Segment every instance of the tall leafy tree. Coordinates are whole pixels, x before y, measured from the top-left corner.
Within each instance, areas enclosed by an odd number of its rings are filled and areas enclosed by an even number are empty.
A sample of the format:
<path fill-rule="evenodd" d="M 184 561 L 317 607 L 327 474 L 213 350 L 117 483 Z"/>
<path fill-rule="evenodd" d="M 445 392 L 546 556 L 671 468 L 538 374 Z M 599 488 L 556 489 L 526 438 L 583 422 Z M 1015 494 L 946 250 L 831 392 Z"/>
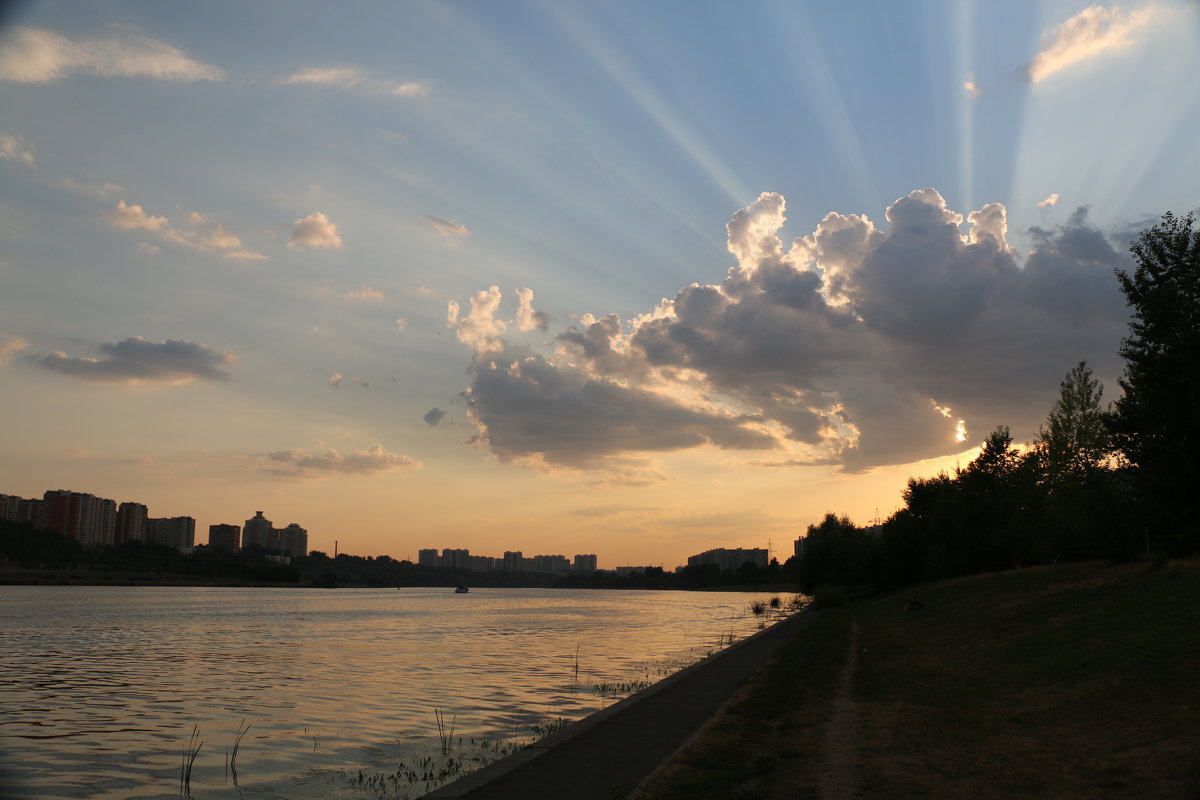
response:
<path fill-rule="evenodd" d="M 1129 333 L 1119 348 L 1126 365 L 1120 384 L 1125 394 L 1116 401 L 1112 424 L 1116 443 L 1134 471 L 1140 502 L 1153 516 L 1149 521 L 1156 531 L 1193 550 L 1198 546 L 1200 481 L 1200 231 L 1195 229 L 1193 213 L 1179 218 L 1168 211 L 1159 223 L 1143 231 L 1130 247 L 1136 265 L 1131 272 L 1117 271 L 1120 287 L 1133 311 Z"/>
<path fill-rule="evenodd" d="M 1060 393 L 1037 437 L 1035 445 L 1049 484 L 1055 486 L 1083 480 L 1095 470 L 1103 466 L 1110 452 L 1110 437 L 1101 403 L 1103 388 L 1084 359 L 1067 373 L 1060 386 Z"/>

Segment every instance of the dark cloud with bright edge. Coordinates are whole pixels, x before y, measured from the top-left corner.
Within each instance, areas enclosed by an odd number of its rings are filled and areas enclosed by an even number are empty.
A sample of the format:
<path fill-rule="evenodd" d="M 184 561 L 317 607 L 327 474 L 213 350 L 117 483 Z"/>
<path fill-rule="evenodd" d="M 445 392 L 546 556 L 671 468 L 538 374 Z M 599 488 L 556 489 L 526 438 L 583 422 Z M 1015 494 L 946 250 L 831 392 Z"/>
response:
<path fill-rule="evenodd" d="M 106 343 L 98 346 L 97 350 L 104 358 L 72 358 L 59 351 L 35 361 L 39 366 L 77 378 L 95 382 L 122 383 L 154 383 L 177 384 L 197 379 L 208 380 L 226 380 L 229 374 L 220 367 L 234 362 L 232 354 L 215 351 L 206 345 L 176 340 L 154 342 L 138 337 L 131 337 L 114 344 Z"/>
<path fill-rule="evenodd" d="M 618 468 L 623 457 L 709 445 L 726 450 L 763 450 L 764 461 L 791 464 L 835 464 L 852 471 L 951 454 L 980 439 L 997 424 L 1011 424 L 1015 434 L 1031 436 L 1053 401 L 1059 380 L 1080 359 L 1087 358 L 1103 377 L 1117 374 L 1116 350 L 1129 318 L 1113 272 L 1129 261 L 1079 208 L 1063 226 L 1028 231 L 1036 249 L 1022 259 L 1008 243 L 1005 207 L 992 203 L 962 218 L 931 188 L 900 197 L 886 211 L 887 227 L 878 227 L 865 215 L 829 213 L 812 233 L 786 244 L 777 234 L 786 221 L 784 197 L 768 192 L 734 215 L 728 226 L 728 248 L 738 262 L 718 285 L 692 284 L 634 320 L 589 315 L 556 336 L 558 351 L 549 355 L 511 344 L 493 333 L 487 347 L 476 346 L 466 397 L 479 437 L 500 459 L 578 468 Z M 495 294 L 484 327 L 499 304 L 498 289 Z M 968 444 L 956 440 L 961 419 Z"/>

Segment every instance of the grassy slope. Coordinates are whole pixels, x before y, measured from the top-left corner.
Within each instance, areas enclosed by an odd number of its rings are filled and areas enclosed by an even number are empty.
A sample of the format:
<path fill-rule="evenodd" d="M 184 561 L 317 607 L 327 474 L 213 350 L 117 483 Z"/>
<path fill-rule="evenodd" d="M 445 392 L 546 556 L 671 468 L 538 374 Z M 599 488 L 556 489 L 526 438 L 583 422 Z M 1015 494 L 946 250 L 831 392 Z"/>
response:
<path fill-rule="evenodd" d="M 858 660 L 853 693 L 857 718 L 854 787 L 862 798 L 963 797 L 1051 797 L 1055 798 L 1200 797 L 1200 561 L 1151 566 L 1142 564 L 1114 567 L 1092 564 L 1036 568 L 947 581 L 921 588 L 925 609 L 906 614 L 903 594 L 883 596 L 822 613 L 772 664 L 767 666 L 645 793 L 647 800 L 675 798 L 815 798 L 826 749 L 824 733 L 853 622 L 859 623 Z"/>

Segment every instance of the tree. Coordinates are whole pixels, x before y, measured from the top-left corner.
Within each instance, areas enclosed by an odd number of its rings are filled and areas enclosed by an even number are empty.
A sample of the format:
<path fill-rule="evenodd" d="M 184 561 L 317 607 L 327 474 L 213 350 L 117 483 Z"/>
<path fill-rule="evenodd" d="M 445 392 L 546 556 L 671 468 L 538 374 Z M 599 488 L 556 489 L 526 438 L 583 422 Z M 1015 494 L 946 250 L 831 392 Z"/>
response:
<path fill-rule="evenodd" d="M 1200 543 L 1197 490 L 1200 468 L 1200 231 L 1194 229 L 1194 214 L 1177 217 L 1168 211 L 1159 223 L 1141 233 L 1130 249 L 1136 265 L 1132 272 L 1117 271 L 1120 287 L 1133 311 L 1128 334 L 1119 350 L 1127 365 L 1119 382 L 1125 394 L 1116 401 L 1111 423 L 1115 443 L 1133 470 L 1137 500 L 1152 518 L 1149 527 L 1158 535 L 1168 534 L 1176 543 L 1193 552 Z"/>
<path fill-rule="evenodd" d="M 1035 443 L 1049 486 L 1059 486 L 1069 481 L 1080 481 L 1102 466 L 1110 453 L 1110 438 L 1104 412 L 1100 405 L 1103 389 L 1084 359 L 1067 373 L 1060 385 L 1060 396 L 1050 411 L 1046 422 L 1040 429 Z"/>
<path fill-rule="evenodd" d="M 817 586 L 830 585 L 850 588 L 867 583 L 870 546 L 870 536 L 853 524 L 848 517 L 827 513 L 821 523 L 808 526 L 799 559 L 798 582 L 804 592 L 812 592 Z"/>

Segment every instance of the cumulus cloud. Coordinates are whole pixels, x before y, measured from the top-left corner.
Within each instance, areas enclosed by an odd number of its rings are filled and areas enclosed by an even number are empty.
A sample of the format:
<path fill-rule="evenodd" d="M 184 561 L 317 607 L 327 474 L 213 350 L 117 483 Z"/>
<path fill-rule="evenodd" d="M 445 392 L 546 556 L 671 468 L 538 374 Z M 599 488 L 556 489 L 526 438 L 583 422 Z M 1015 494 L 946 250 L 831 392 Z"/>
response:
<path fill-rule="evenodd" d="M 1036 204 L 1040 208 L 1053 207 L 1058 203 L 1060 196 L 1058 193 L 1053 193 Z"/>
<path fill-rule="evenodd" d="M 362 81 L 362 74 L 354 67 L 336 67 L 334 68 L 311 68 L 302 70 L 280 80 L 285 84 L 313 84 L 327 86 L 351 87 Z"/>
<path fill-rule="evenodd" d="M 135 29 L 126 27 L 120 29 L 110 38 L 86 38 L 74 40 L 49 30 L 33 28 L 18 28 L 8 34 L 0 45 L 0 79 L 26 83 L 44 83 L 59 80 L 74 72 L 107 77 L 141 77 L 182 82 L 205 80 L 220 81 L 226 78 L 225 71 L 215 66 L 191 59 L 175 47 L 147 36 Z"/>
<path fill-rule="evenodd" d="M 337 372 L 333 372 L 328 380 L 328 385 L 332 388 L 336 389 L 339 388 L 343 380 L 343 375 Z"/>
<path fill-rule="evenodd" d="M 407 332 L 409 323 L 406 318 L 400 317 L 395 320 L 397 330 L 400 332 Z"/>
<path fill-rule="evenodd" d="M 431 215 L 426 217 L 426 221 L 430 228 L 443 237 L 451 238 L 470 237 L 470 232 L 465 225 L 442 219 Z"/>
<path fill-rule="evenodd" d="M 445 416 L 446 412 L 439 408 L 433 407 L 423 415 L 423 420 L 427 426 L 432 427 L 438 426 Z"/>
<path fill-rule="evenodd" d="M 533 310 L 533 291 L 528 288 L 518 288 L 516 292 L 519 304 L 515 320 L 518 330 L 525 331 L 539 330 L 544 332 L 547 328 L 550 320 L 550 315 L 543 311 Z"/>
<path fill-rule="evenodd" d="M 161 248 L 153 243 L 144 241 L 138 243 L 136 246 L 136 250 L 141 253 L 148 255 L 157 255 L 161 253 Z"/>
<path fill-rule="evenodd" d="M 767 193 L 733 215 L 726 231 L 734 264 L 720 283 L 693 283 L 634 319 L 586 314 L 555 336 L 555 352 L 540 352 L 505 341 L 509 323 L 497 318 L 501 297 L 497 286 L 476 294 L 465 317 L 452 301 L 447 322 L 474 354 L 465 398 L 477 438 L 502 460 L 575 468 L 623 469 L 628 460 L 702 445 L 729 451 L 765 451 L 779 464 L 835 464 L 852 471 L 952 454 L 996 424 L 1009 424 L 1018 435 L 1035 433 L 1063 373 L 1084 357 L 1103 375 L 1116 373 L 1115 353 L 1127 318 L 1112 270 L 1126 263 L 1080 209 L 1058 228 L 1029 231 L 1037 249 L 1022 262 L 1008 243 L 1008 217 L 1002 204 L 988 204 L 965 215 L 950 208 L 935 189 L 919 189 L 889 205 L 882 228 L 865 215 L 829 213 L 811 233 L 786 242 L 778 235 L 786 220 L 783 196 Z"/>
<path fill-rule="evenodd" d="M 390 452 L 377 443 L 365 450 L 357 450 L 345 455 L 331 447 L 321 454 L 309 454 L 300 448 L 266 453 L 262 464 L 264 469 L 281 477 L 301 479 L 335 475 L 364 475 L 382 473 L 404 467 L 419 466 L 419 462 L 410 457 Z"/>
<path fill-rule="evenodd" d="M 196 380 L 226 380 L 229 374 L 220 367 L 233 363 L 235 359 L 231 354 L 215 351 L 206 345 L 176 340 L 154 342 L 138 337 L 131 337 L 114 344 L 103 343 L 96 349 L 103 357 L 98 359 L 89 357 L 72 358 L 58 350 L 36 362 L 39 366 L 87 381 L 107 383 L 176 385 Z"/>
<path fill-rule="evenodd" d="M 30 167 L 36 167 L 36 161 L 31 151 L 18 136 L 0 133 L 0 159 L 16 161 Z"/>
<path fill-rule="evenodd" d="M 295 220 L 288 247 L 295 249 L 324 248 L 341 248 L 343 241 L 334 225 L 323 212 L 314 212 L 306 217 Z"/>
<path fill-rule="evenodd" d="M 977 97 L 980 95 L 981 91 L 976 81 L 972 77 L 963 83 L 963 89 L 969 93 L 973 97 Z"/>
<path fill-rule="evenodd" d="M 24 338 L 0 330 L 0 366 L 6 365 L 10 362 L 14 355 L 27 347 L 29 343 Z"/>
<path fill-rule="evenodd" d="M 1089 6 L 1043 36 L 1044 46 L 1025 67 L 1024 71 L 1030 83 L 1037 83 L 1073 65 L 1128 47 L 1134 42 L 1133 33 L 1151 21 L 1159 11 L 1152 5 L 1131 12 L 1118 7 Z"/>

